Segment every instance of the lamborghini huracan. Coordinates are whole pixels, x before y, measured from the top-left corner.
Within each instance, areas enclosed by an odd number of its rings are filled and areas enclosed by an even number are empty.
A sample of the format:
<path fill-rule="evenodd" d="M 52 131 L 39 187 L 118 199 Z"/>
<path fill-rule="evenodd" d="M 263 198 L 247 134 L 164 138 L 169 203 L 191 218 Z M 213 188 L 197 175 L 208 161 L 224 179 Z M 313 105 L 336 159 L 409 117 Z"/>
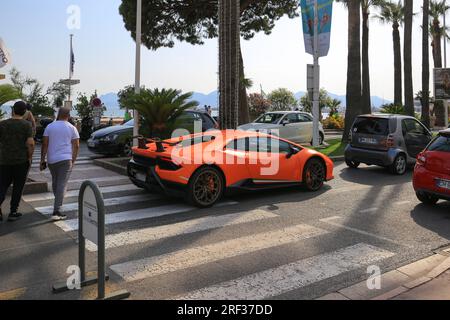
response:
<path fill-rule="evenodd" d="M 333 162 L 326 156 L 318 152 L 301 146 L 281 138 L 257 132 L 234 130 L 216 130 L 162 141 L 158 139 L 145 139 L 140 137 L 139 146 L 133 148 L 133 156 L 128 165 L 128 176 L 135 185 L 153 192 L 163 192 L 184 197 L 189 203 L 202 208 L 212 207 L 226 192 L 234 189 L 257 190 L 290 186 L 303 186 L 308 191 L 317 191 L 323 186 L 324 182 L 333 179 Z"/>

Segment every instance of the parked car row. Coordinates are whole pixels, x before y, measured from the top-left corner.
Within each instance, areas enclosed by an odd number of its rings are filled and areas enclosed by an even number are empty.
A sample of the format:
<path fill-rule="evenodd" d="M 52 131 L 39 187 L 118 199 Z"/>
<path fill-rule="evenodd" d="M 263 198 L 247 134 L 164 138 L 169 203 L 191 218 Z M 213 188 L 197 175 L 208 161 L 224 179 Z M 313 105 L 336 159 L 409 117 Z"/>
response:
<path fill-rule="evenodd" d="M 422 202 L 428 204 L 434 204 L 440 199 L 450 200 L 450 129 L 442 131 L 434 138 L 431 132 L 419 121 L 413 117 L 397 115 L 376 115 L 365 115 L 357 117 L 351 129 L 349 143 L 345 151 L 345 161 L 350 168 L 356 168 L 362 163 L 369 165 L 377 165 L 389 168 L 392 173 L 398 175 L 404 175 L 408 166 L 414 166 L 413 185 L 418 199 Z"/>
<path fill-rule="evenodd" d="M 99 154 L 112 156 L 116 155 L 131 156 L 131 151 L 133 135 L 134 120 L 131 120 L 122 125 L 109 127 L 94 132 L 87 142 L 89 150 L 95 153 Z M 178 119 L 178 128 L 186 129 L 188 131 L 192 133 L 194 132 L 194 124 L 197 120 L 201 122 L 201 128 L 203 132 L 211 129 L 218 128 L 217 122 L 206 112 L 187 110 Z"/>

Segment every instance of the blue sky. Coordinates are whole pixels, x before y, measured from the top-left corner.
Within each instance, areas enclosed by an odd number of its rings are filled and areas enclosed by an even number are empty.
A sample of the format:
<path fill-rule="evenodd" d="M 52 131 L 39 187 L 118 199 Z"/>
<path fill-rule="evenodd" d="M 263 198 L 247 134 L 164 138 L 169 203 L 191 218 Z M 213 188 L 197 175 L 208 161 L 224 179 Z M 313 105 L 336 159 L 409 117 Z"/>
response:
<path fill-rule="evenodd" d="M 69 34 L 73 33 L 76 62 L 74 76 L 82 81 L 75 91 L 91 92 L 96 89 L 101 94 L 117 91 L 126 85 L 134 83 L 134 65 L 135 45 L 129 34 L 124 28 L 122 18 L 117 11 L 121 0 L 2 0 L 2 9 L 0 13 L 0 33 L 12 56 L 12 64 L 25 74 L 37 78 L 46 85 L 68 76 L 69 62 Z M 270 36 L 259 34 L 250 41 L 242 41 L 242 46 L 246 75 L 255 82 L 251 91 L 259 91 L 261 85 L 266 92 L 283 86 L 295 92 L 306 90 L 306 64 L 312 62 L 312 58 L 304 52 L 300 18 L 294 19 L 282 18 Z M 148 87 L 171 87 L 184 90 L 208 93 L 215 90 L 217 86 L 217 40 L 206 40 L 205 46 L 193 46 L 183 43 L 177 43 L 174 49 L 163 48 L 156 51 L 150 51 L 142 47 L 142 83 Z M 346 80 L 347 37 L 347 12 L 343 6 L 335 3 L 334 8 L 331 46 L 329 56 L 321 59 L 321 86 L 334 93 L 345 94 Z M 391 25 L 380 25 L 378 21 L 371 19 L 371 57 L 372 94 L 388 99 L 393 99 L 393 62 Z M 413 56 L 414 90 L 418 91 L 421 84 L 421 31 L 420 27 L 421 15 L 416 15 L 413 38 Z M 70 5 L 77 5 L 81 10 L 81 29 L 69 30 L 67 26 L 68 15 L 66 11 Z M 420 11 L 420 4 L 415 1 L 415 12 Z M 9 72 L 10 66 L 0 70 L 4 73 Z"/>

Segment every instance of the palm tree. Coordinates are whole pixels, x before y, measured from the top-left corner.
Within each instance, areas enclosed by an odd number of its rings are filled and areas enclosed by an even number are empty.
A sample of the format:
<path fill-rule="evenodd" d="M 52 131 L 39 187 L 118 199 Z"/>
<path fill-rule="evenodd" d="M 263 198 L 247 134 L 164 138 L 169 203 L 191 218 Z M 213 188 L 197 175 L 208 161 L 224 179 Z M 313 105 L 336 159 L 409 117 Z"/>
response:
<path fill-rule="evenodd" d="M 362 108 L 363 108 L 362 112 L 368 114 L 372 112 L 370 84 L 369 55 L 369 27 L 370 7 L 378 7 L 384 4 L 384 0 L 361 0 L 362 20 Z"/>
<path fill-rule="evenodd" d="M 402 105 L 402 70 L 401 51 L 401 47 L 399 27 L 403 23 L 404 19 L 404 9 L 402 4 L 400 1 L 396 3 L 386 2 L 382 5 L 381 9 L 381 13 L 376 17 L 383 23 L 392 24 L 393 32 L 392 31 L 393 38 L 394 60 L 394 104 L 398 105 Z"/>
<path fill-rule="evenodd" d="M 248 108 L 239 108 L 240 104 L 240 98 L 247 99 L 245 87 L 241 83 L 241 79 L 244 79 L 242 57 L 240 46 L 240 0 L 219 0 L 219 84 L 220 116 L 219 114 L 221 128 L 226 129 L 233 129 L 237 127 L 240 121 L 239 116 L 243 117 L 242 121 L 249 120 Z"/>
<path fill-rule="evenodd" d="M 0 107 L 6 103 L 10 101 L 16 100 L 22 97 L 18 89 L 16 89 L 13 85 L 5 84 L 4 85 L 0 85 Z"/>
<path fill-rule="evenodd" d="M 423 4 L 422 9 L 423 13 L 422 30 L 422 113 L 421 120 L 429 129 L 430 127 L 429 98 L 429 49 L 428 45 L 429 31 L 429 0 L 423 0 Z"/>
<path fill-rule="evenodd" d="M 152 90 L 148 89 L 144 89 L 138 94 L 133 94 L 127 97 L 123 102 L 125 106 L 132 110 L 137 110 L 144 121 L 144 125 L 147 129 L 145 133 L 150 137 L 156 136 L 164 137 L 168 134 L 170 135 L 172 130 L 176 127 L 176 119 L 182 114 L 184 110 L 196 107 L 199 104 L 195 101 L 187 101 L 191 98 L 192 93 L 181 94 L 181 90 L 169 89 L 156 89 Z"/>
<path fill-rule="evenodd" d="M 341 101 L 337 99 L 332 99 L 328 102 L 328 106 L 330 110 L 329 115 L 331 117 L 338 114 L 339 110 L 339 109 L 341 106 Z"/>
<path fill-rule="evenodd" d="M 430 16 L 434 19 L 429 23 L 431 42 L 432 52 L 434 64 L 434 68 L 442 68 L 442 52 L 441 45 L 442 37 L 446 42 L 448 38 L 447 31 L 440 24 L 440 19 L 446 12 L 450 8 L 446 5 L 444 0 L 440 1 L 430 1 Z M 436 126 L 445 126 L 445 111 L 443 101 L 439 100 L 434 105 L 434 112 L 436 119 Z"/>
<path fill-rule="evenodd" d="M 361 104 L 362 97 L 361 86 L 361 36 L 360 28 L 361 26 L 361 4 L 360 0 L 347 0 L 348 14 L 348 65 L 347 69 L 346 106 L 345 126 L 343 138 L 343 141 L 347 141 L 349 132 L 356 116 L 362 113 Z"/>
<path fill-rule="evenodd" d="M 404 7 L 404 72 L 404 89 L 405 109 L 407 114 L 414 117 L 414 93 L 413 89 L 412 66 L 412 38 L 413 10 L 413 0 L 405 0 Z"/>

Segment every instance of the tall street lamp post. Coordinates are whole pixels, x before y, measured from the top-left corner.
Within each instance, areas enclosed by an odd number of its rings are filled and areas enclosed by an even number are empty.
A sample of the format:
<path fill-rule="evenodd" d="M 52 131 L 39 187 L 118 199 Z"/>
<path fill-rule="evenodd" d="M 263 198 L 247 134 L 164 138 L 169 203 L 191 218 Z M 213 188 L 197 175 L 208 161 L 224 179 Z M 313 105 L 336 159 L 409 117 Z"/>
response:
<path fill-rule="evenodd" d="M 142 0 L 137 0 L 136 28 L 136 55 L 135 78 L 135 93 L 138 94 L 140 93 L 140 75 L 141 63 L 141 46 L 142 24 Z M 139 113 L 135 108 L 133 114 L 134 121 L 133 136 L 136 137 L 139 135 Z M 133 142 L 133 146 L 138 146 L 138 139 L 134 137 Z"/>

